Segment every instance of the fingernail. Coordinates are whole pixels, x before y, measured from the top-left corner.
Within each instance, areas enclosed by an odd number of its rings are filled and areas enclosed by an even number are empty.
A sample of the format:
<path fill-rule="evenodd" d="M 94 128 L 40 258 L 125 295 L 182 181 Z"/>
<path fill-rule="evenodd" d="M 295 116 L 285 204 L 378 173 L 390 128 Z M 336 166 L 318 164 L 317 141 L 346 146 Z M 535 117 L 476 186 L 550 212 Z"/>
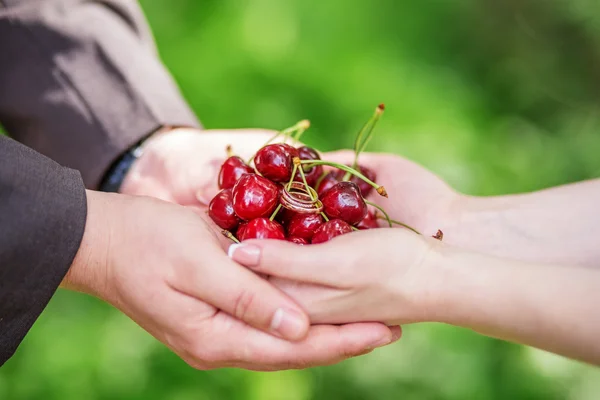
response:
<path fill-rule="evenodd" d="M 368 349 L 372 349 L 370 350 L 380 347 L 385 346 L 391 343 L 392 341 L 393 340 L 389 337 L 383 337 L 371 343 L 367 348 Z"/>
<path fill-rule="evenodd" d="M 402 335 L 402 330 L 400 326 L 393 326 L 395 327 L 390 327 L 390 329 L 392 333 L 392 341 L 390 342 L 395 342 L 399 340 Z"/>
<path fill-rule="evenodd" d="M 298 339 L 302 337 L 306 330 L 306 322 L 302 315 L 298 312 L 296 310 L 279 308 L 276 311 L 271 322 L 270 330 L 278 333 L 283 337 L 289 339 Z"/>
<path fill-rule="evenodd" d="M 260 248 L 256 246 L 242 243 L 229 245 L 231 246 L 228 249 L 228 256 L 235 261 L 247 267 L 253 267 L 258 266 L 260 259 Z"/>

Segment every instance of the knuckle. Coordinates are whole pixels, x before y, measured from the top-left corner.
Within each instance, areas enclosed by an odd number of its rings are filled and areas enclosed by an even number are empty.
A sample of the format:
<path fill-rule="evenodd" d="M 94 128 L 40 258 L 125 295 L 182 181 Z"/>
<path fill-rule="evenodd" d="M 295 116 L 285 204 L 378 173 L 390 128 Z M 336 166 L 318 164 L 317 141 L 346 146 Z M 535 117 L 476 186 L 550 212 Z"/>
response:
<path fill-rule="evenodd" d="M 233 314 L 234 317 L 240 320 L 245 321 L 249 315 L 252 309 L 252 307 L 256 299 L 256 296 L 254 292 L 250 290 L 242 288 L 236 296 L 234 301 Z"/>

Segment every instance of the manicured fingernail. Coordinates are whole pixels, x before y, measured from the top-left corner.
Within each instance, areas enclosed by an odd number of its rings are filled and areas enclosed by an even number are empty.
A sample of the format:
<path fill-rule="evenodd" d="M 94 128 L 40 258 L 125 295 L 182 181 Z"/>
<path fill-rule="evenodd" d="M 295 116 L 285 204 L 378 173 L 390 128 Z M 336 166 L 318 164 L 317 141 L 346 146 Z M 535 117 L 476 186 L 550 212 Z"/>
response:
<path fill-rule="evenodd" d="M 392 342 L 392 338 L 387 336 L 386 337 L 380 338 L 377 340 L 371 343 L 367 348 L 368 349 L 373 349 L 387 345 L 391 343 Z"/>
<path fill-rule="evenodd" d="M 250 268 L 258 266 L 260 259 L 260 248 L 256 246 L 242 243 L 237 244 L 232 244 L 228 249 L 228 256 L 237 262 L 245 266 Z"/>
<path fill-rule="evenodd" d="M 306 330 L 306 322 L 302 315 L 293 309 L 288 309 L 279 308 L 276 311 L 272 319 L 270 329 L 285 338 L 290 339 L 298 339 L 302 337 Z"/>

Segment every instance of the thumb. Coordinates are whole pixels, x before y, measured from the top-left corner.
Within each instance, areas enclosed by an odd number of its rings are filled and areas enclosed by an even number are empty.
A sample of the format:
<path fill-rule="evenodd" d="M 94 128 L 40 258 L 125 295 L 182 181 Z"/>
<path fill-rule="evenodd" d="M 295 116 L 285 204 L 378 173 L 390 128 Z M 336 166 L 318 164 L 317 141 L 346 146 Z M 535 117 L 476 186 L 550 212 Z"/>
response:
<path fill-rule="evenodd" d="M 182 283 L 185 292 L 206 302 L 240 320 L 256 328 L 287 340 L 301 340 L 307 335 L 310 323 L 308 317 L 302 308 L 281 291 L 251 271 L 237 264 L 223 254 L 218 260 L 218 265 L 214 265 L 209 271 L 195 271 L 194 276 Z"/>

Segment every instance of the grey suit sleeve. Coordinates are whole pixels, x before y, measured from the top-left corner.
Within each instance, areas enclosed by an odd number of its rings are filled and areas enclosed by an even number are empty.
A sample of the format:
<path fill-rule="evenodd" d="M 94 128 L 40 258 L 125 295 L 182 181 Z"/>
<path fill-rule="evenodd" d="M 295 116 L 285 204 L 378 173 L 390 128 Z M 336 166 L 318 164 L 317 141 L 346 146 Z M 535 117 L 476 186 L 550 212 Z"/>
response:
<path fill-rule="evenodd" d="M 0 121 L 10 136 L 67 167 L 79 170 L 87 187 L 96 188 L 107 169 L 123 152 L 143 138 L 164 125 L 198 127 L 199 123 L 186 103 L 172 78 L 158 58 L 151 35 L 141 10 L 136 1 L 124 0 L 84 1 L 80 0 L 0 0 Z"/>
<path fill-rule="evenodd" d="M 84 232 L 87 211 L 86 192 L 79 171 L 68 169 L 11 139 L 0 136 L 0 366 L 11 356 L 47 304 L 66 274 L 77 252 Z"/>

